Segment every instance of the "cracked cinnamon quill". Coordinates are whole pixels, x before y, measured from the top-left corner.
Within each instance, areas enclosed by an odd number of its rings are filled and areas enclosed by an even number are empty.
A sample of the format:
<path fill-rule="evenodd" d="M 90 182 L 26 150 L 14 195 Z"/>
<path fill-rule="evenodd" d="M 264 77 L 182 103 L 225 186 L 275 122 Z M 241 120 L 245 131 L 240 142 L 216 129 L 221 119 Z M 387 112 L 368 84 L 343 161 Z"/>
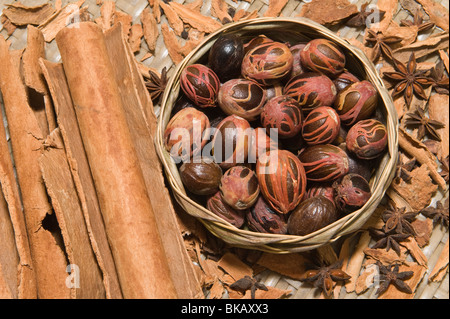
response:
<path fill-rule="evenodd" d="M 72 28 L 65 28 L 57 34 L 56 41 L 61 55 L 81 134 L 97 192 L 108 239 L 110 244 L 124 298 L 178 298 L 171 276 L 168 262 L 158 230 L 152 205 L 148 195 L 144 178 L 127 121 L 118 85 L 115 78 L 113 66 L 109 58 L 105 38 L 101 29 L 95 23 L 84 22 Z"/>

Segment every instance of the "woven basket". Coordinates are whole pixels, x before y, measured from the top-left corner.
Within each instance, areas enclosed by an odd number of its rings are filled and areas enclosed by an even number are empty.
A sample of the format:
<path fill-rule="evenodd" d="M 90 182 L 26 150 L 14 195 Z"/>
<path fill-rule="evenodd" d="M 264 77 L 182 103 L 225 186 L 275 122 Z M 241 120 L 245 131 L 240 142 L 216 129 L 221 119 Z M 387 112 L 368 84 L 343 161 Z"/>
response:
<path fill-rule="evenodd" d="M 302 18 L 259 18 L 235 23 L 228 24 L 209 36 L 178 65 L 168 84 L 161 102 L 161 107 L 156 139 L 156 148 L 163 165 L 175 198 L 187 213 L 199 219 L 211 233 L 233 246 L 260 250 L 275 253 L 286 253 L 299 252 L 314 249 L 336 240 L 342 236 L 358 230 L 367 221 L 382 199 L 393 178 L 398 155 L 398 118 L 391 98 L 379 76 L 374 66 L 362 52 L 326 28 L 308 19 Z M 183 69 L 190 64 L 199 63 L 205 63 L 208 51 L 219 36 L 226 33 L 235 33 L 245 38 L 263 34 L 277 41 L 295 43 L 308 41 L 314 38 L 326 38 L 338 44 L 345 53 L 347 58 L 347 68 L 362 79 L 368 80 L 377 88 L 380 97 L 379 106 L 384 118 L 388 133 L 388 150 L 382 159 L 370 182 L 372 195 L 366 204 L 360 209 L 319 230 L 305 236 L 284 235 L 260 233 L 237 228 L 194 201 L 187 195 L 180 178 L 176 164 L 165 149 L 163 137 L 165 128 L 170 119 L 172 108 L 179 95 L 180 87 L 180 76 Z"/>

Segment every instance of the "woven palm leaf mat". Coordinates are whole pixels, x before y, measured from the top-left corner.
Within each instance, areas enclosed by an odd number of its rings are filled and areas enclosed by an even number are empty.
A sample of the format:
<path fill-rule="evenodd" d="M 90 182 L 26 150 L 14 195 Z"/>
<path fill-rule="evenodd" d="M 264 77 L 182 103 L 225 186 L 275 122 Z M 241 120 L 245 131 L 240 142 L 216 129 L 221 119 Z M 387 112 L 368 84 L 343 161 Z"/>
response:
<path fill-rule="evenodd" d="M 311 255 L 318 256 L 326 263 L 332 263 L 338 260 L 342 261 L 342 269 L 352 276 L 352 280 L 335 285 L 331 297 L 345 299 L 405 298 L 440 299 L 449 299 L 448 252 L 448 201 L 447 206 L 447 225 L 434 225 L 431 219 L 419 213 L 414 224 L 418 235 L 414 239 L 400 245 L 400 256 L 391 249 L 388 254 L 384 248 L 372 249 L 375 242 L 368 233 L 369 226 L 380 228 L 383 224 L 381 217 L 388 199 L 399 200 L 398 192 L 391 188 L 382 204 L 365 227 L 361 231 L 343 238 L 332 244 L 304 254 L 274 255 L 252 251 L 234 250 L 208 235 L 204 230 L 198 229 L 185 238 L 190 254 L 199 253 L 198 246 L 204 245 L 200 259 L 195 263 L 205 266 L 207 260 L 223 275 L 203 280 L 206 298 L 232 298 L 241 296 L 229 288 L 230 278 L 238 267 L 232 266 L 233 262 L 242 264 L 241 271 L 246 274 L 245 270 L 251 264 L 253 275 L 273 293 L 265 295 L 263 290 L 257 290 L 256 296 L 272 298 L 279 297 L 301 299 L 326 297 L 320 289 L 300 280 L 301 275 L 308 269 Z M 328 27 L 370 55 L 372 50 L 365 42 L 365 28 L 346 26 L 343 19 L 367 3 L 369 8 L 378 8 L 386 11 L 384 19 L 399 26 L 402 20 L 412 21 L 417 9 L 422 11 L 425 23 L 431 18 L 439 25 L 422 32 L 406 46 L 417 47 L 422 65 L 435 65 L 443 59 L 448 71 L 448 1 L 418 0 L 403 0 L 395 1 L 383 0 L 363 1 L 357 0 L 309 1 L 236 0 L 214 1 L 187 1 L 175 0 L 179 4 L 197 6 L 201 14 L 217 20 L 220 15 L 223 23 L 239 14 L 245 17 L 281 16 L 290 17 L 301 15 L 318 20 L 323 19 L 318 23 L 329 23 Z M 168 43 L 162 34 L 161 26 L 169 25 L 169 31 L 174 27 L 165 10 L 161 10 L 155 49 L 151 52 L 139 26 L 132 30 L 138 33 L 135 57 L 142 65 L 142 72 L 153 70 L 159 73 L 166 67 L 169 77 L 176 65 L 176 57 L 169 53 Z M 414 270 L 414 276 L 405 282 L 414 290 L 410 294 L 400 292 L 393 284 L 384 295 L 378 296 L 377 291 L 380 284 L 378 273 L 377 259 L 386 264 L 398 262 L 401 271 Z M 114 0 L 114 10 L 130 14 L 133 25 L 140 25 L 142 12 L 147 8 L 155 15 L 156 8 L 168 7 L 171 1 L 133 0 Z M 444 189 L 436 185 L 426 173 L 425 178 L 431 181 L 423 184 L 423 179 L 417 170 L 422 166 L 416 162 L 417 166 L 410 174 L 414 176 L 409 183 L 421 183 L 418 187 L 411 186 L 412 192 L 422 193 L 420 187 L 430 186 L 437 189 L 422 207 L 435 207 L 437 202 L 444 203 L 448 196 L 448 177 Z M 22 27 L 9 31 L 0 24 L 0 33 L 11 42 L 12 49 L 23 49 L 26 44 L 26 28 Z M 101 7 L 107 5 L 107 1 L 85 0 L 81 7 L 88 7 L 92 21 L 102 16 Z M 46 58 L 57 63 L 60 59 L 55 41 L 46 44 Z M 421 51 L 420 41 L 425 41 L 435 35 L 443 35 L 443 41 L 439 42 L 440 47 L 433 49 L 435 45 L 424 45 L 430 53 Z M 43 1 L 21 0 L 25 6 L 34 6 L 48 2 L 58 8 L 66 6 L 68 1 Z M 176 36 L 178 46 L 191 45 L 196 41 L 189 42 L 191 36 L 200 34 L 187 32 L 184 37 Z M 396 34 L 405 38 L 410 35 L 411 29 L 400 28 Z M 396 100 L 400 116 L 404 112 L 403 97 Z M 8 4 L 19 3 L 14 1 L 0 0 L 0 13 Z M 376 67 L 382 72 L 386 66 L 382 58 Z M 426 102 L 414 98 L 412 105 L 426 105 Z M 439 147 L 438 143 L 431 142 L 426 144 L 430 150 Z M 187 23 L 183 21 L 184 31 L 192 31 Z M 438 172 L 442 172 L 441 164 L 436 160 Z M 427 98 L 436 93 L 430 89 L 427 93 Z M 404 194 L 403 198 L 410 204 L 411 199 Z M 196 235 L 204 239 L 200 240 L 191 239 Z M 211 14 L 213 7 L 219 5 L 218 9 Z M 336 9 L 326 11 L 332 4 Z M 447 27 L 441 25 L 446 23 L 439 19 L 447 20 Z M 435 4 L 441 5 L 440 10 L 436 9 Z"/>

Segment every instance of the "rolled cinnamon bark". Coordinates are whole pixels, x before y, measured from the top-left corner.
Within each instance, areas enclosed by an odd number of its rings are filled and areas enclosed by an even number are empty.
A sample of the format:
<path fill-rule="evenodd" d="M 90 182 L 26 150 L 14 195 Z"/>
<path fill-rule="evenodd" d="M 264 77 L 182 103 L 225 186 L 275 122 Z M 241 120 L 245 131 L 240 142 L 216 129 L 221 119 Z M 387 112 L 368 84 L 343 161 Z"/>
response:
<path fill-rule="evenodd" d="M 110 62 L 102 30 L 96 24 L 89 22 L 82 22 L 75 28 L 66 28 L 59 32 L 56 38 L 74 105 L 83 141 L 97 192 L 106 230 L 116 265 L 118 275 L 124 298 L 176 298 L 177 296 L 171 277 L 167 259 L 157 227 L 153 210 L 127 123 L 118 87 L 113 70 L 114 66 Z"/>
<path fill-rule="evenodd" d="M 3 96 L 5 111 L 10 135 L 13 154 L 19 187 L 22 197 L 22 202 L 33 265 L 32 266 L 35 271 L 38 297 L 42 299 L 55 298 L 70 298 L 70 289 L 66 286 L 65 281 L 68 275 L 66 271 L 67 264 L 63 249 L 57 239 L 59 234 L 46 227 L 45 221 L 50 221 L 54 217 L 51 205 L 48 199 L 38 161 L 44 137 L 37 119 L 28 102 L 26 90 L 21 78 L 20 71 L 21 55 L 14 51 L 9 51 L 9 45 L 0 34 L 0 86 Z"/>

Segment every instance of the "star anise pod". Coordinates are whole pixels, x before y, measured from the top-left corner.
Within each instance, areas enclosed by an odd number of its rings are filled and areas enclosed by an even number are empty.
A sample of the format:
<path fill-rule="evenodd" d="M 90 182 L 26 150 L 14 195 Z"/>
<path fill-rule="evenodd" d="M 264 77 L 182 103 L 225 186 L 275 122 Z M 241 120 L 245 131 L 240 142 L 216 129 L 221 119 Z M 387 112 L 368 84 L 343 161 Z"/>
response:
<path fill-rule="evenodd" d="M 368 10 L 367 8 L 369 4 L 367 1 L 366 3 L 362 4 L 361 7 L 360 11 L 356 13 L 351 15 L 347 21 L 346 20 L 345 25 L 352 27 L 360 27 L 365 26 L 369 22 L 373 22 L 382 20 L 385 14 L 385 11 L 378 10 L 372 9 Z M 369 17 L 373 17 L 371 21 L 367 21 Z"/>
<path fill-rule="evenodd" d="M 145 80 L 145 84 L 153 102 L 157 102 L 163 93 L 165 89 L 168 82 L 167 73 L 166 67 L 164 67 L 161 72 L 161 76 L 159 76 L 154 72 L 150 70 L 149 72 L 150 78 L 146 77 Z"/>
<path fill-rule="evenodd" d="M 415 13 L 412 21 L 410 20 L 403 19 L 400 21 L 401 25 L 410 27 L 413 26 L 417 26 L 418 28 L 418 32 L 421 32 L 426 31 L 434 27 L 435 23 L 428 21 L 424 22 L 423 15 L 421 10 L 417 9 Z"/>
<path fill-rule="evenodd" d="M 393 59 L 394 63 L 395 72 L 384 72 L 384 76 L 393 81 L 397 83 L 396 84 L 393 90 L 392 95 L 394 98 L 402 94 L 404 95 L 405 101 L 409 109 L 414 94 L 423 99 L 428 99 L 423 88 L 432 84 L 432 80 L 428 77 L 424 75 L 428 70 L 417 71 L 417 64 L 414 53 L 411 53 L 408 63 L 406 65 L 395 59 Z"/>
<path fill-rule="evenodd" d="M 405 126 L 409 126 L 418 127 L 417 139 L 422 140 L 426 134 L 432 138 L 436 140 L 441 141 L 441 139 L 437 130 L 438 129 L 445 127 L 445 124 L 435 120 L 430 119 L 425 113 L 425 112 L 422 108 L 418 107 L 414 113 L 407 113 L 408 118 L 406 118 L 405 122 Z"/>
<path fill-rule="evenodd" d="M 399 264 L 394 264 L 386 266 L 382 265 L 379 261 L 377 264 L 379 271 L 379 277 L 380 283 L 379 287 L 375 293 L 379 296 L 385 292 L 392 283 L 398 290 L 407 293 L 412 293 L 412 290 L 404 281 L 411 278 L 415 272 L 409 271 L 399 272 Z"/>
<path fill-rule="evenodd" d="M 400 245 L 399 243 L 404 241 L 411 236 L 411 234 L 397 233 L 396 234 L 395 230 L 386 231 L 385 227 L 380 228 L 382 229 L 369 228 L 369 232 L 370 236 L 378 241 L 375 244 L 372 248 L 376 249 L 379 248 L 385 248 L 388 252 L 391 248 L 400 256 Z"/>
<path fill-rule="evenodd" d="M 449 155 L 446 155 L 448 156 L 444 159 L 441 159 L 439 160 L 441 164 L 441 170 L 439 173 L 441 176 L 445 181 L 447 184 L 449 181 Z"/>
<path fill-rule="evenodd" d="M 440 224 L 444 225 L 445 227 L 449 227 L 449 214 L 448 197 L 444 206 L 441 201 L 437 201 L 435 207 L 431 206 L 428 207 L 420 211 L 424 216 L 433 220 L 433 225 Z"/>
<path fill-rule="evenodd" d="M 321 266 L 317 266 L 316 269 L 307 270 L 302 279 L 299 279 L 304 282 L 312 283 L 316 287 L 322 289 L 326 296 L 330 298 L 333 288 L 333 282 L 341 281 L 345 281 L 351 278 L 348 274 L 341 270 L 342 261 L 338 261 L 335 263 L 327 266 L 322 264 Z"/>
<path fill-rule="evenodd" d="M 405 162 L 403 162 L 399 155 L 399 160 L 396 169 L 395 182 L 398 184 L 402 180 L 406 181 L 404 182 L 409 182 L 412 178 L 410 173 L 413 168 L 414 168 L 416 163 L 416 159 L 414 158 L 411 159 Z"/>
<path fill-rule="evenodd" d="M 238 291 L 244 294 L 245 294 L 246 291 L 250 290 L 251 292 L 251 299 L 255 299 L 255 294 L 257 289 L 267 291 L 268 289 L 265 285 L 259 282 L 255 279 L 247 275 L 245 277 L 238 280 L 232 284 L 230 286 L 231 289 Z"/>
<path fill-rule="evenodd" d="M 366 42 L 367 42 L 373 45 L 372 50 L 371 59 L 373 62 L 377 61 L 382 54 L 389 58 L 391 61 L 393 58 L 392 49 L 391 51 L 390 45 L 398 43 L 404 40 L 400 37 L 394 36 L 384 36 L 382 32 L 376 32 L 368 28 L 367 33 Z"/>
<path fill-rule="evenodd" d="M 430 72 L 430 76 L 429 76 L 432 83 L 431 85 L 436 92 L 440 94 L 444 94 L 449 95 L 449 77 L 445 75 L 445 73 L 444 69 L 445 69 L 444 65 L 442 61 L 440 61 L 436 66 L 432 68 Z"/>
<path fill-rule="evenodd" d="M 386 232 L 394 231 L 400 234 L 405 234 L 416 235 L 416 232 L 411 222 L 415 219 L 419 212 L 406 212 L 406 207 L 399 208 L 391 201 L 388 202 L 388 207 L 382 214 L 382 219 L 385 223 L 384 228 Z"/>

